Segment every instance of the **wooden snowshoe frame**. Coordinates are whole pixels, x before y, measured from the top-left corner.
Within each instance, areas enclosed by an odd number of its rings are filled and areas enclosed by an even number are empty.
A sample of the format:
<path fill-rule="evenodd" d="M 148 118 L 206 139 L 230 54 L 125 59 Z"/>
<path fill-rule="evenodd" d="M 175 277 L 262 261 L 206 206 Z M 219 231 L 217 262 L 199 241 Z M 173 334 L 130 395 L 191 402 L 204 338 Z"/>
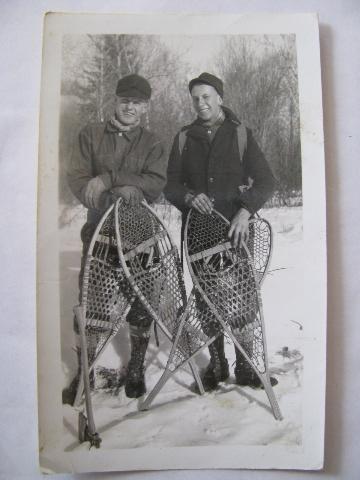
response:
<path fill-rule="evenodd" d="M 281 413 L 272 388 L 268 371 L 268 364 L 266 344 L 265 329 L 259 285 L 268 267 L 271 250 L 271 234 L 264 247 L 256 240 L 256 224 L 257 220 L 250 225 L 250 234 L 249 247 L 243 242 L 240 248 L 234 248 L 228 240 L 229 222 L 219 213 L 215 211 L 210 215 L 203 215 L 192 209 L 188 215 L 185 228 L 185 254 L 194 286 L 199 293 L 227 336 L 231 339 L 235 347 L 240 351 L 261 381 L 268 397 L 275 419 L 282 419 Z M 257 258 L 260 252 L 265 252 L 264 258 L 256 259 L 256 268 L 249 248 Z M 260 231 L 267 225 L 259 223 Z"/>
<path fill-rule="evenodd" d="M 115 230 L 114 213 L 114 204 L 105 213 L 99 223 L 92 237 L 85 260 L 81 292 L 81 303 L 73 309 L 79 326 L 81 346 L 81 373 L 74 403 L 77 407 L 81 402 L 83 393 L 85 388 L 86 415 L 89 421 L 86 425 L 84 413 L 80 413 L 79 426 L 79 437 L 81 441 L 85 438 L 89 440 L 92 445 L 99 446 L 101 441 L 96 433 L 91 401 L 91 397 L 89 377 L 91 371 L 103 352 L 119 330 L 125 319 L 135 297 L 129 286 L 118 258 Z"/>
<path fill-rule="evenodd" d="M 212 310 L 205 305 L 201 295 L 194 286 L 189 297 L 186 308 L 182 316 L 179 320 L 178 328 L 168 360 L 165 370 L 160 379 L 143 403 L 139 406 L 143 410 L 147 409 L 170 377 L 181 367 L 186 359 L 183 355 L 184 350 L 183 345 L 188 338 L 197 339 L 197 349 L 194 344 L 189 354 L 193 358 L 201 351 L 212 343 L 224 330 L 222 325 Z M 264 280 L 270 261 L 272 246 L 272 233 L 270 224 L 264 219 L 258 217 L 251 221 L 249 232 L 249 246 L 254 254 L 254 265 L 257 279 L 259 283 Z M 232 247 L 227 242 L 227 249 Z"/>

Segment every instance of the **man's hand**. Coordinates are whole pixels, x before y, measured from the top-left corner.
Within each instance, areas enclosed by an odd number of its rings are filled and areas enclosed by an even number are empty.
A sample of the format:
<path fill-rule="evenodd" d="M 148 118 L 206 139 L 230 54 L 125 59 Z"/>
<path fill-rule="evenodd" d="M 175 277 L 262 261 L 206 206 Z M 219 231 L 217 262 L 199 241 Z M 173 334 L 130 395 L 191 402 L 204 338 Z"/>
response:
<path fill-rule="evenodd" d="M 131 206 L 135 206 L 139 204 L 144 198 L 143 194 L 141 190 L 134 186 L 124 186 L 122 187 L 116 187 L 112 188 L 111 192 L 117 197 L 122 197 L 126 203 L 130 204 Z"/>
<path fill-rule="evenodd" d="M 236 248 L 241 246 L 241 241 L 247 243 L 249 235 L 249 220 L 250 214 L 245 208 L 241 208 L 233 218 L 231 222 L 230 228 L 228 233 L 228 237 L 231 241 L 232 245 Z"/>
<path fill-rule="evenodd" d="M 99 209 L 99 200 L 102 193 L 107 190 L 107 188 L 104 183 L 102 179 L 98 176 L 91 179 L 88 183 L 85 190 L 85 204 L 88 208 L 92 208 Z"/>
<path fill-rule="evenodd" d="M 188 206 L 193 208 L 197 210 L 199 212 L 203 214 L 211 214 L 213 209 L 213 204 L 212 202 L 206 194 L 202 193 L 199 194 L 195 196 L 190 194 L 186 195 L 185 201 Z"/>

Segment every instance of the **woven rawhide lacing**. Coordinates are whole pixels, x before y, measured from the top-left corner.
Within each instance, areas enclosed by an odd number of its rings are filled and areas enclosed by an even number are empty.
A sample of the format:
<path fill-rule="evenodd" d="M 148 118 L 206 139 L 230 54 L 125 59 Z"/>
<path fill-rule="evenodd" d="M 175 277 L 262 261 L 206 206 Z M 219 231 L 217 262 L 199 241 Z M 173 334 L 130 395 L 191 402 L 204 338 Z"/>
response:
<path fill-rule="evenodd" d="M 261 305 L 251 257 L 244 248 L 234 249 L 228 241 L 228 225 L 221 221 L 220 217 L 213 215 L 202 215 L 196 212 L 192 212 L 187 226 L 188 254 L 192 269 L 201 289 L 224 321 L 231 329 L 234 335 L 260 373 L 266 371 L 264 344 L 260 309 Z M 254 246 L 258 244 L 254 241 Z"/>
<path fill-rule="evenodd" d="M 249 224 L 249 239 L 247 243 L 247 246 L 252 258 L 254 268 L 258 278 L 258 282 L 261 283 L 268 268 L 271 256 L 272 244 L 272 234 L 270 224 L 265 219 L 259 218 L 252 219 Z"/>
<path fill-rule="evenodd" d="M 222 330 L 221 326 L 211 311 L 199 298 L 199 296 L 195 289 L 191 293 L 189 297 L 186 310 L 184 314 L 184 322 L 182 326 L 181 334 L 178 340 L 177 347 L 174 352 L 169 365 L 169 369 L 173 371 L 180 366 L 189 358 L 197 352 L 213 337 L 220 333 Z"/>
<path fill-rule="evenodd" d="M 186 295 L 178 253 L 176 247 L 172 243 L 164 227 L 157 218 L 146 206 L 142 205 L 131 207 L 120 200 L 117 212 L 122 255 L 127 268 L 130 282 L 141 301 L 155 319 L 171 336 L 176 332 L 179 318 L 185 309 L 186 303 Z"/>
<path fill-rule="evenodd" d="M 110 339 L 116 334 L 125 318 L 132 299 L 132 294 L 123 270 L 119 262 L 114 225 L 114 210 L 112 209 L 106 218 L 97 234 L 95 234 L 90 246 L 85 266 L 82 290 L 82 297 L 81 302 L 85 309 L 86 315 L 86 330 L 89 364 L 91 366 Z"/>

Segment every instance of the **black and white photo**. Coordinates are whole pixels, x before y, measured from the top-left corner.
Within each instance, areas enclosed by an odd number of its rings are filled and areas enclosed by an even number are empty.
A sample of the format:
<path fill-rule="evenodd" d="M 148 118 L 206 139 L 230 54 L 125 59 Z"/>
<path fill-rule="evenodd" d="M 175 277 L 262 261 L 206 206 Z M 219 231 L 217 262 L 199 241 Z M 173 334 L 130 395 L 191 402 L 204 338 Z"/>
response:
<path fill-rule="evenodd" d="M 326 309 L 326 266 L 324 172 L 320 67 L 317 18 L 312 15 L 187 16 L 188 22 L 175 15 L 114 15 L 108 16 L 48 14 L 45 22 L 40 132 L 38 246 L 39 419 L 42 445 L 41 466 L 47 472 L 195 468 L 258 468 L 319 469 L 323 463 Z"/>

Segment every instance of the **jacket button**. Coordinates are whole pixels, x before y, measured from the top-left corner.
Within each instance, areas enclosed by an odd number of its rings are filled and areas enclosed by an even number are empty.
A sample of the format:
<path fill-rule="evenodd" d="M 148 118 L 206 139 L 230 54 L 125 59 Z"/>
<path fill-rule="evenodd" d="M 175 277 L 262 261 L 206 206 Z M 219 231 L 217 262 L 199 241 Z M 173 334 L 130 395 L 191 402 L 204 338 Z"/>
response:
<path fill-rule="evenodd" d="M 210 177 L 209 180 L 210 183 L 213 183 L 214 182 L 214 178 L 212 177 Z"/>

